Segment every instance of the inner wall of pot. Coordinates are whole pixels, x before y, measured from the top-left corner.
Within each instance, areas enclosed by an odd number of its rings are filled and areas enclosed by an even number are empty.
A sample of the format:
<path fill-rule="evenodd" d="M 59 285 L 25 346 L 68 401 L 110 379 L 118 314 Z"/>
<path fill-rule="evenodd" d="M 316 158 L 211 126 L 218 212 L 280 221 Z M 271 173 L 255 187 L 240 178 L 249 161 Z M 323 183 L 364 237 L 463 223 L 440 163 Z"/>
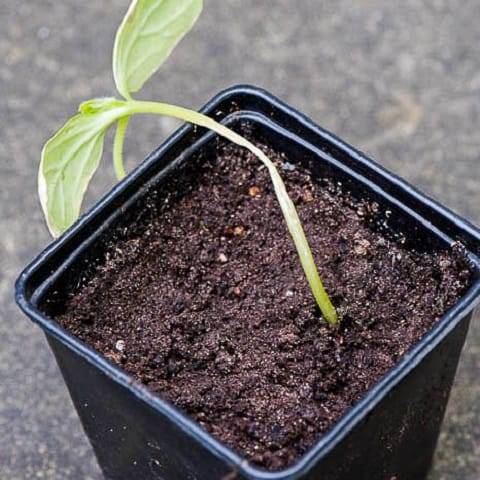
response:
<path fill-rule="evenodd" d="M 53 318 L 63 311 L 67 294 L 75 292 L 88 281 L 98 265 L 103 263 L 108 250 L 117 242 L 130 236 L 129 226 L 134 222 L 146 226 L 150 217 L 160 215 L 165 198 L 161 187 L 174 175 L 180 174 L 187 163 L 200 164 L 213 155 L 217 155 L 219 138 L 209 132 L 194 143 L 195 131 L 180 139 L 181 145 L 184 150 L 180 155 L 179 149 L 168 150 L 162 159 L 157 159 L 164 167 L 148 182 L 148 186 L 139 190 L 127 201 L 127 205 L 115 210 L 108 221 L 108 228 L 93 232 L 87 242 L 88 246 L 83 245 L 54 276 L 48 279 L 46 284 L 39 287 L 41 293 L 36 300 L 39 309 Z M 267 145 L 285 154 L 289 163 L 302 165 L 312 172 L 313 177 L 330 179 L 341 184 L 344 189 L 356 197 L 376 201 L 379 205 L 378 215 L 370 223 L 370 228 L 380 230 L 385 236 L 400 242 L 407 248 L 430 253 L 447 247 L 450 242 L 436 234 L 419 221 L 385 198 L 380 190 L 372 188 L 368 181 L 330 157 L 328 153 L 328 144 L 312 146 L 261 116 L 236 113 L 227 122 L 231 128 L 247 135 L 251 140 Z M 197 179 L 194 175 L 189 179 L 194 189 Z M 135 229 L 135 236 L 141 233 L 142 226 Z"/>

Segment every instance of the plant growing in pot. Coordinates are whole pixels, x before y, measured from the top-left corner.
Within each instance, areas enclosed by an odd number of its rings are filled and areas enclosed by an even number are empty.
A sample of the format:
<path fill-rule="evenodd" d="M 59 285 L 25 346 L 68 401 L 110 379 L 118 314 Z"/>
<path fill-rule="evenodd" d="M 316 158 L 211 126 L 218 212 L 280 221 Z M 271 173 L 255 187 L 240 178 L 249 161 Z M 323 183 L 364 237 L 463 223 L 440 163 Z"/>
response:
<path fill-rule="evenodd" d="M 132 96 L 161 64 L 200 14 L 202 1 L 134 1 L 117 33 L 114 51 L 114 78 L 123 100 L 104 98 L 83 102 L 78 113 L 44 146 L 39 174 L 39 193 L 49 228 L 58 239 L 23 272 L 17 283 L 17 300 L 22 309 L 44 329 L 106 477 L 116 479 L 147 478 L 226 478 L 419 479 L 427 473 L 473 305 L 480 293 L 478 231 L 262 90 L 239 86 L 217 95 L 200 113 L 168 104 L 132 100 Z M 122 147 L 129 116 L 141 113 L 171 115 L 202 128 L 183 127 L 76 223 L 85 190 L 100 161 L 105 131 L 115 123 L 114 164 L 118 178 L 123 178 Z"/>

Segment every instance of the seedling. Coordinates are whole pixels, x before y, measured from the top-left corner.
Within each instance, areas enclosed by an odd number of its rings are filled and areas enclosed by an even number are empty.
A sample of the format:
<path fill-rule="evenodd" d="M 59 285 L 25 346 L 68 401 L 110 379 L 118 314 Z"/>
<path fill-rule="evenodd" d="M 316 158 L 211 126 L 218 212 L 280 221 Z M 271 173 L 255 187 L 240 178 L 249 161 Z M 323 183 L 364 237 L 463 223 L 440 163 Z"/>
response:
<path fill-rule="evenodd" d="M 337 313 L 323 286 L 301 223 L 294 205 L 288 195 L 282 179 L 275 165 L 259 148 L 237 133 L 207 116 L 180 106 L 150 101 L 139 101 L 132 98 L 132 94 L 140 90 L 146 81 L 157 71 L 183 36 L 190 30 L 201 13 L 204 0 L 133 0 L 117 32 L 113 52 L 113 73 L 116 86 L 123 99 L 110 98 L 99 98 L 88 100 L 80 105 L 78 114 L 68 120 L 64 126 L 46 143 L 42 151 L 38 180 L 39 196 L 49 229 L 53 236 L 57 237 L 73 224 L 79 216 L 86 189 L 101 160 L 105 135 L 110 126 L 116 124 L 113 153 L 113 162 L 116 175 L 119 180 L 124 177 L 123 147 L 126 130 L 130 116 L 137 114 L 155 114 L 173 117 L 210 130 L 253 153 L 268 169 L 285 221 L 298 253 L 302 267 L 315 299 L 325 319 L 332 324 L 338 323 Z"/>

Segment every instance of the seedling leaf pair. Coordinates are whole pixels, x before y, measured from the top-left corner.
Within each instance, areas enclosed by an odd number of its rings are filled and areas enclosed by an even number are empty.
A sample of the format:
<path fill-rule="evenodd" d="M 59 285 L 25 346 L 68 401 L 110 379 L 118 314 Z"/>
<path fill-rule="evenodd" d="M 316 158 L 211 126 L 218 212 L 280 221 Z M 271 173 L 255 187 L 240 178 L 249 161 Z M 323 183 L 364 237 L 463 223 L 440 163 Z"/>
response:
<path fill-rule="evenodd" d="M 211 130 L 250 151 L 262 161 L 269 171 L 280 206 L 311 290 L 326 320 L 331 323 L 337 323 L 337 314 L 321 282 L 310 248 L 294 205 L 288 195 L 281 177 L 274 163 L 257 147 L 240 135 L 203 114 L 181 107 L 164 103 L 133 100 L 131 94 L 137 92 L 166 59 L 180 39 L 191 29 L 202 9 L 203 0 L 134 0 L 120 26 L 115 39 L 113 62 L 114 78 L 118 91 L 125 99 L 105 98 L 93 99 L 80 104 L 80 113 L 72 118 L 46 143 L 42 152 L 38 181 L 40 199 L 49 228 L 53 236 L 58 236 L 78 218 L 86 189 L 101 160 L 105 135 L 111 124 L 118 123 L 114 143 L 114 166 L 117 177 L 122 178 L 124 174 L 122 155 L 124 139 L 129 117 L 135 114 L 156 114 L 174 117 Z"/>

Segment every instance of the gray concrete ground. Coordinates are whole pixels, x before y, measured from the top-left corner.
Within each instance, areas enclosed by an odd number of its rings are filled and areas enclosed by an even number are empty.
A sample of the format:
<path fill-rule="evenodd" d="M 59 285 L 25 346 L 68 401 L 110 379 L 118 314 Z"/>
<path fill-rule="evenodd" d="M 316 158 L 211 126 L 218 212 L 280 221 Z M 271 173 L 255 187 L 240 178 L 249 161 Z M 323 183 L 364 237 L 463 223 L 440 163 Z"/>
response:
<path fill-rule="evenodd" d="M 234 83 L 247 82 L 262 85 L 331 130 L 373 155 L 379 161 L 475 223 L 480 224 L 480 57 L 478 53 L 480 8 L 479 0 L 262 0 L 207 0 L 205 11 L 193 33 L 184 41 L 160 73 L 148 85 L 143 95 L 197 107 L 219 90 Z M 49 242 L 36 196 L 36 173 L 42 142 L 72 113 L 79 102 L 93 96 L 114 94 L 110 62 L 113 35 L 129 0 L 76 1 L 37 0 L 29 2 L 0 1 L 0 362 L 0 479 L 100 479 L 100 473 L 72 406 L 59 373 L 41 332 L 19 313 L 13 302 L 13 282 L 22 267 Z M 480 476 L 480 323 L 478 315 L 471 328 L 443 429 L 431 480 L 477 480 Z M 127 139 L 128 166 L 132 167 L 176 126 L 170 121 L 159 119 L 135 121 Z M 107 149 L 105 165 L 95 179 L 89 203 L 113 184 Z"/>

